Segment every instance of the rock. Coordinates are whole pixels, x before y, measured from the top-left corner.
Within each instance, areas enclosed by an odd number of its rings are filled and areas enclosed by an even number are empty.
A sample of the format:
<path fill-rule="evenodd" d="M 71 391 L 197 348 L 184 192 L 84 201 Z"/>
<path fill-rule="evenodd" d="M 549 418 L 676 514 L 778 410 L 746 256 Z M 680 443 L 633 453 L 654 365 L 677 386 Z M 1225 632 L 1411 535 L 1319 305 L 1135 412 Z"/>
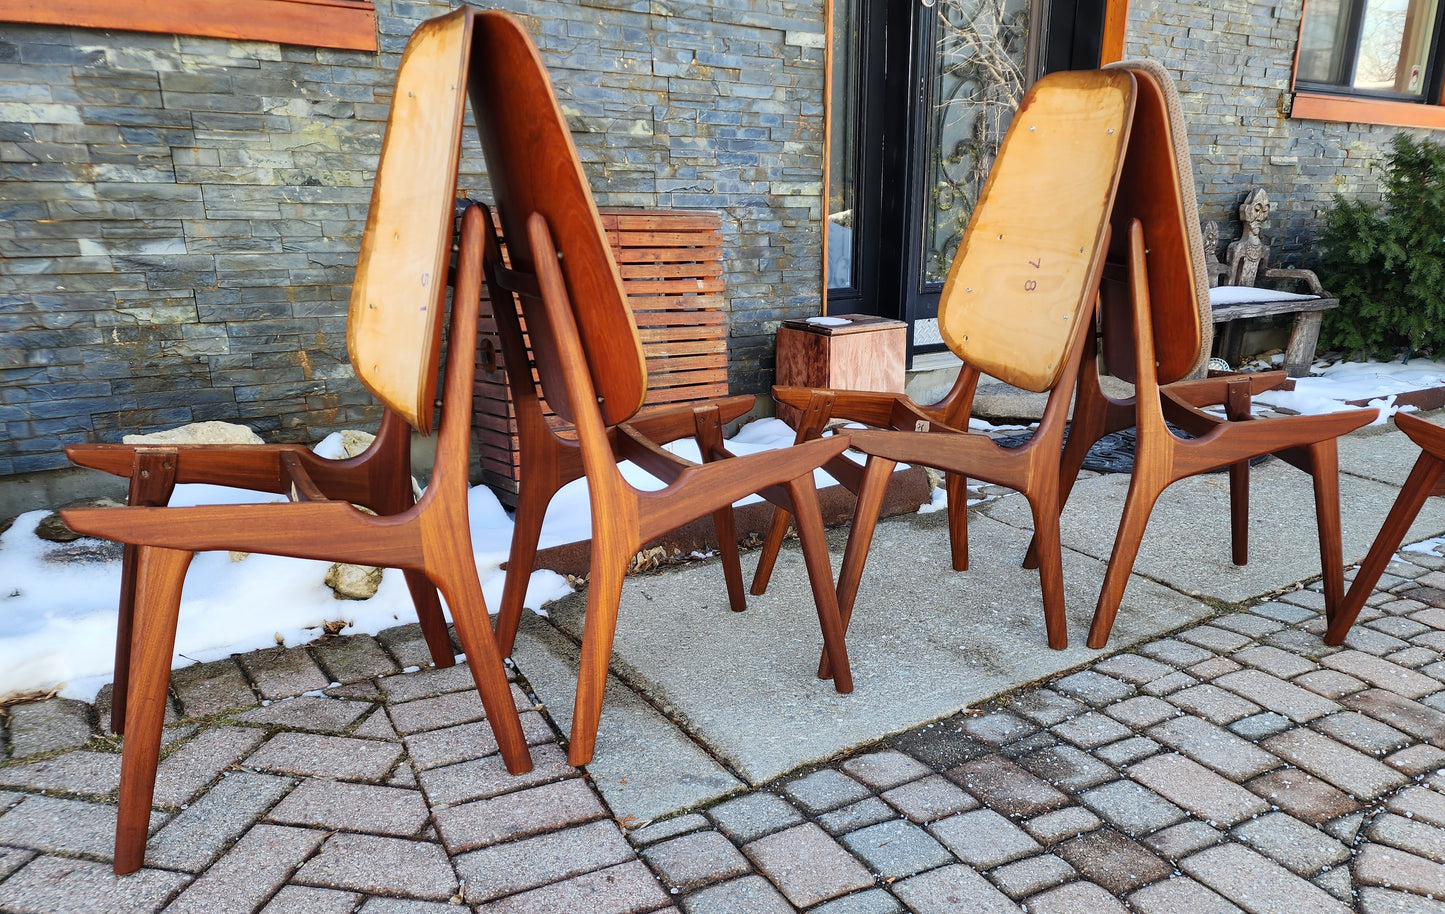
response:
<path fill-rule="evenodd" d="M 261 444 L 265 442 L 248 426 L 218 421 L 205 421 L 151 434 L 139 435 L 125 435 L 122 440 L 126 444 L 150 444 L 155 445 L 178 444 Z"/>
<path fill-rule="evenodd" d="M 2 535 L 12 527 L 16 517 L 8 517 L 10 518 L 0 519 L 0 535 Z"/>
<path fill-rule="evenodd" d="M 59 543 L 68 543 L 79 539 L 82 535 L 66 527 L 57 510 L 43 518 L 35 527 L 35 535 L 41 539 Z M 66 508 L 109 507 L 122 507 L 121 503 L 111 498 L 102 496 L 97 498 L 78 500 L 62 506 Z"/>
<path fill-rule="evenodd" d="M 376 595 L 383 576 L 383 568 L 343 563 L 335 563 L 329 568 L 325 578 L 325 583 L 332 588 L 337 599 L 364 600 Z"/>
<path fill-rule="evenodd" d="M 353 430 L 344 430 L 339 433 L 341 437 L 340 444 L 342 450 L 348 458 L 357 456 L 366 450 L 375 439 L 375 435 L 363 431 Z"/>

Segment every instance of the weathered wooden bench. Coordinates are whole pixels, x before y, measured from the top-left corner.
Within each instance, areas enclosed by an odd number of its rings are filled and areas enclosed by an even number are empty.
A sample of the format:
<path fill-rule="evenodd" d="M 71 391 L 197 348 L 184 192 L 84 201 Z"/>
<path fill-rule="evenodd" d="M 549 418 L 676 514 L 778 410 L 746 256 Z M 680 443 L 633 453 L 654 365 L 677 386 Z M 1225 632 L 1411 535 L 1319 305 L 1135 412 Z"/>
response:
<path fill-rule="evenodd" d="M 727 315 L 724 289 L 720 216 L 716 212 L 603 210 L 600 216 L 618 266 L 640 336 L 648 370 L 647 406 L 710 399 L 727 395 Z M 482 478 L 508 506 L 516 505 L 520 460 L 516 423 L 501 355 L 501 348 L 489 303 L 483 301 L 474 410 L 474 429 Z M 548 420 L 562 424 L 548 411 Z"/>
<path fill-rule="evenodd" d="M 1256 187 L 1247 194 L 1238 212 L 1244 228 L 1242 239 L 1229 244 L 1225 263 L 1217 260 L 1219 229 L 1213 221 L 1203 225 L 1213 322 L 1224 329 L 1216 332 L 1216 353 L 1235 368 L 1243 358 L 1244 319 L 1291 314 L 1295 317 L 1283 362 L 1288 378 L 1307 377 L 1317 345 L 1324 311 L 1337 307 L 1340 301 L 1323 290 L 1316 274 L 1312 270 L 1268 268 L 1269 248 L 1259 236 L 1271 208 L 1265 190 Z M 1302 285 L 1306 292 L 1284 291 L 1257 283 L 1287 281 Z"/>

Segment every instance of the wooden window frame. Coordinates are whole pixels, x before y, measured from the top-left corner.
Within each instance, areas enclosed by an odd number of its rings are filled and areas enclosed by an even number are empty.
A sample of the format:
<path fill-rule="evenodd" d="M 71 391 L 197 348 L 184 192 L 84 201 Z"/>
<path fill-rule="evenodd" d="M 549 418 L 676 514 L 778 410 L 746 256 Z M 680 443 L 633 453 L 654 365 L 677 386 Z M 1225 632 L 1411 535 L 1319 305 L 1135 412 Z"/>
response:
<path fill-rule="evenodd" d="M 76 27 L 179 34 L 366 51 L 377 50 L 375 9 L 370 0 L 0 0 L 0 21 Z"/>
<path fill-rule="evenodd" d="M 1301 11 L 1300 36 L 1297 40 L 1291 76 L 1292 101 L 1287 116 L 1292 119 L 1368 124 L 1385 126 L 1445 129 L 1445 88 L 1434 102 L 1411 102 L 1342 93 L 1331 93 L 1297 88 L 1299 57 L 1305 16 L 1308 12 L 1309 0 L 1305 0 Z M 1445 34 L 1438 34 L 1433 38 L 1438 48 L 1445 41 Z M 1445 53 L 1444 47 L 1435 53 Z"/>

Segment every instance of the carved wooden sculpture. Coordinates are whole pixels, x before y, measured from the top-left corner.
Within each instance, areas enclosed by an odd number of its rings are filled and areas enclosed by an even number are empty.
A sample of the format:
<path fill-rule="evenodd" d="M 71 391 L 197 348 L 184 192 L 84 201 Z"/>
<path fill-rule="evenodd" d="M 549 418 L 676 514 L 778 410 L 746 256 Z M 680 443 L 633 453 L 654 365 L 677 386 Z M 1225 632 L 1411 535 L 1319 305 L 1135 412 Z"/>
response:
<path fill-rule="evenodd" d="M 551 430 L 529 422 L 521 442 L 524 486 L 535 454 L 552 454 L 546 483 L 522 493 L 532 517 L 540 517 L 564 460 L 580 460 L 588 482 L 592 518 L 591 569 L 569 760 L 584 765 L 593 755 L 625 568 L 641 543 L 688 521 L 711 514 L 719 521 L 734 501 L 755 491 L 799 514 L 804 555 L 836 689 L 848 693 L 852 685 L 812 472 L 848 446 L 844 436 L 745 457 L 731 457 L 722 446 L 722 406 L 696 406 L 688 415 L 705 463 L 692 465 L 659 447 L 657 439 L 676 431 L 677 413 L 658 421 L 632 420 L 644 399 L 646 372 L 635 326 L 572 141 L 539 55 L 517 20 L 502 12 L 475 13 L 476 44 L 469 92 L 508 249 L 505 266 L 492 245 L 487 274 L 516 398 L 536 398 L 535 384 L 557 415 L 576 425 L 576 443 L 545 441 Z M 640 491 L 624 481 L 616 464 L 631 460 L 667 483 L 660 491 Z M 502 628 L 516 630 L 511 603 Z M 523 331 L 533 358 L 526 361 Z M 520 564 L 508 575 L 527 573 Z"/>
<path fill-rule="evenodd" d="M 1445 428 L 1406 413 L 1395 413 L 1396 426 L 1421 447 L 1421 452 L 1376 537 L 1347 594 L 1332 610 L 1327 606 L 1328 627 L 1324 638 L 1325 644 L 1338 645 L 1342 643 L 1396 550 L 1400 545 L 1427 498 L 1445 494 L 1440 474 L 1445 467 Z"/>
<path fill-rule="evenodd" d="M 1064 454 L 1060 502 L 1066 499 L 1088 448 L 1105 433 L 1134 424 L 1138 429 L 1135 468 L 1088 640 L 1090 647 L 1105 646 L 1155 500 L 1169 484 L 1188 476 L 1230 465 L 1234 562 L 1242 564 L 1246 555 L 1248 458 L 1272 453 L 1313 475 L 1326 605 L 1337 606 L 1343 593 L 1336 438 L 1373 420 L 1376 410 L 1364 409 L 1322 415 L 1255 420 L 1249 412 L 1250 394 L 1282 382 L 1283 372 L 1183 382 L 1208 354 L 1208 302 L 1202 268 L 1203 254 L 1181 110 L 1171 79 L 1153 62 L 1127 62 L 1110 67 L 1133 72 L 1140 88 L 1129 151 L 1113 214 L 1114 246 L 1101 291 L 1101 321 L 1104 357 L 1110 373 L 1137 384 L 1132 400 L 1112 400 L 1099 388 L 1097 361 L 1086 357 L 1080 376 L 1071 432 Z M 1168 428 L 1165 419 L 1197 437 L 1184 440 Z M 1225 406 L 1225 418 L 1203 410 L 1210 405 Z"/>
<path fill-rule="evenodd" d="M 947 343 L 966 363 L 952 390 L 941 402 L 921 407 L 902 394 L 775 387 L 776 399 L 805 411 L 797 440 L 815 439 L 831 417 L 863 422 L 875 429 L 848 432 L 855 447 L 871 455 L 865 470 L 843 457 L 828 464 L 828 471 L 860 495 L 837 589 L 847 624 L 888 477 L 898 460 L 930 466 L 946 471 L 953 564 L 958 571 L 968 567 L 965 477 L 975 477 L 1021 490 L 1030 501 L 1041 549 L 1041 586 L 1049 645 L 1060 649 L 1067 645 L 1059 531 L 1059 456 L 1075 378 L 1092 334 L 1092 320 L 1108 234 L 1108 221 L 1128 137 L 1135 90 L 1127 72 L 1068 72 L 1047 76 L 1031 89 L 1009 129 L 952 266 L 940 300 L 940 328 Z M 1038 430 L 1024 446 L 1010 450 L 966 428 L 980 372 L 1050 396 Z M 764 590 L 789 519 L 781 509 L 774 517 L 753 584 L 754 594 Z"/>
<path fill-rule="evenodd" d="M 439 667 L 454 662 L 434 585 L 444 594 L 508 771 L 530 771 L 531 761 L 484 604 L 470 541 L 466 497 L 476 326 L 485 235 L 481 210 L 470 207 L 463 216 L 436 463 L 430 485 L 419 501 L 412 503 L 408 449 L 411 427 L 430 432 L 454 221 L 454 198 L 461 137 L 470 14 L 460 12 L 423 24 L 410 41 L 402 60 L 357 269 L 348 322 L 348 343 L 355 374 L 386 407 L 380 435 L 366 452 L 352 460 L 325 460 L 298 446 L 77 446 L 67 449 L 72 461 L 131 478 L 132 507 L 64 511 L 64 521 L 78 532 L 127 542 L 112 726 L 125 733 L 114 868 L 123 875 L 139 868 L 143 858 L 183 580 L 193 552 L 225 549 L 396 567 L 404 570 L 433 656 Z M 287 495 L 292 503 L 164 508 L 174 483 L 213 483 Z M 362 512 L 353 503 L 371 507 L 380 517 Z"/>

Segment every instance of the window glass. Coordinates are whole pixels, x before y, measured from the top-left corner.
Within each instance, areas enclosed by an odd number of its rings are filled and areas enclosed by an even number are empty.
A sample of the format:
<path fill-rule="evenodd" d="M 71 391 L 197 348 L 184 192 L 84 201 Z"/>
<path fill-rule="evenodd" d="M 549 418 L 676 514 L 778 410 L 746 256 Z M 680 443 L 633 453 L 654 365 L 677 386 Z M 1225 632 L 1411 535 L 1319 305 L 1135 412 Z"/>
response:
<path fill-rule="evenodd" d="M 829 288 L 844 289 L 853 287 L 853 247 L 857 189 L 857 128 L 860 90 L 859 75 L 861 45 L 858 18 L 858 0 L 834 0 L 833 11 L 831 113 L 829 163 L 830 172 L 825 214 L 828 221 L 827 279 Z"/>
<path fill-rule="evenodd" d="M 1298 75 L 1300 80 L 1364 92 L 1420 97 L 1424 93 L 1438 0 L 1312 0 L 1307 7 L 1301 37 Z"/>

